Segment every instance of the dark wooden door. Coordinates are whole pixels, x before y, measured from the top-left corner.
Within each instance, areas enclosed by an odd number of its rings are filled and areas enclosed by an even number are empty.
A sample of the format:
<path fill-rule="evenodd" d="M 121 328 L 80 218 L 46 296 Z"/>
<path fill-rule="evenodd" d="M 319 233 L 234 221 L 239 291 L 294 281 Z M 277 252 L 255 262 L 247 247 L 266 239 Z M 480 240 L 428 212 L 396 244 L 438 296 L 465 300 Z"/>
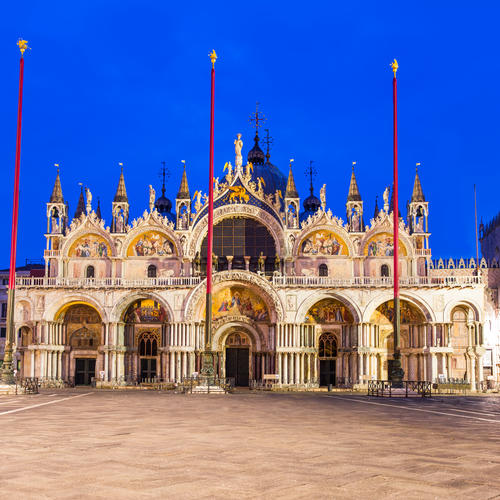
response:
<path fill-rule="evenodd" d="M 90 385 L 92 377 L 95 377 L 95 370 L 96 360 L 89 358 L 77 358 L 75 366 L 75 385 Z"/>
<path fill-rule="evenodd" d="M 336 360 L 332 359 L 326 360 L 320 360 L 320 386 L 326 386 L 330 384 L 335 385 L 336 371 Z"/>
<path fill-rule="evenodd" d="M 141 358 L 141 382 L 145 379 L 149 379 L 153 378 L 157 376 L 157 362 L 156 358 Z"/>
<path fill-rule="evenodd" d="M 234 377 L 236 386 L 249 386 L 249 348 L 226 348 L 226 377 Z"/>

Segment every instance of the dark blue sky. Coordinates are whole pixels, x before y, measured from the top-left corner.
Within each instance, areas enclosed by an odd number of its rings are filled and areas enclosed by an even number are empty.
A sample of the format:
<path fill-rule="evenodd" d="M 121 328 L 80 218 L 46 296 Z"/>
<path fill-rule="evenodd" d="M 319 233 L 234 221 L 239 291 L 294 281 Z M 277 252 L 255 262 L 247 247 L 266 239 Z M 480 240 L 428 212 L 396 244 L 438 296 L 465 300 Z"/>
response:
<path fill-rule="evenodd" d="M 0 251 L 0 267 L 8 265 L 17 103 L 18 67 L 17 37 L 26 37 L 33 49 L 26 55 L 21 176 L 21 189 L 18 263 L 44 256 L 45 207 L 55 179 L 54 163 L 60 163 L 63 192 L 74 214 L 81 181 L 91 189 L 95 202 L 99 196 L 107 225 L 110 221 L 110 210 L 119 175 L 118 162 L 123 162 L 133 218 L 147 207 L 149 183 L 155 184 L 158 192 L 160 162 L 165 160 L 171 172 L 167 193 L 173 201 L 180 181 L 181 161 L 186 159 L 190 188 L 207 190 L 210 72 L 209 51 L 214 47 L 219 56 L 216 67 L 215 169 L 218 176 L 226 160 L 234 161 L 234 135 L 242 132 L 245 156 L 252 144 L 253 130 L 247 120 L 258 99 L 274 140 L 271 160 L 286 173 L 289 158 L 295 158 L 295 176 L 302 200 L 309 194 L 303 171 L 312 159 L 318 171 L 316 195 L 322 182 L 327 183 L 327 205 L 343 219 L 352 161 L 357 161 L 357 178 L 365 206 L 365 222 L 372 218 L 375 199 L 392 180 L 392 75 L 389 64 L 394 57 L 398 58 L 400 203 L 404 207 L 412 191 L 415 162 L 421 162 L 421 181 L 430 206 L 431 245 L 435 257 L 475 255 L 473 185 L 477 183 L 479 212 L 487 221 L 500 210 L 499 93 L 498 23 L 500 8 L 493 2 L 350 2 L 128 2 L 123 0 L 102 2 L 11 2 L 2 6 L 0 30 L 1 81 L 0 155 L 4 174 L 0 187 L 4 241 Z"/>

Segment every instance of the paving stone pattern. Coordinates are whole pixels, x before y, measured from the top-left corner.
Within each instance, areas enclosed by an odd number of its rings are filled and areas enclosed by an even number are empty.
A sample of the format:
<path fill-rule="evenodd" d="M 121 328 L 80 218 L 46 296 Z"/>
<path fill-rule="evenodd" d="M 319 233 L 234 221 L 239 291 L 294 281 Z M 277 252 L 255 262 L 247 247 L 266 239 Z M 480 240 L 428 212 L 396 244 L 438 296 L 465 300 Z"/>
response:
<path fill-rule="evenodd" d="M 2 498 L 31 499 L 135 499 L 164 498 L 187 499 L 212 498 L 395 498 L 414 499 L 437 498 L 500 498 L 500 398 L 435 398 L 431 400 L 390 400 L 357 395 L 316 393 L 292 393 L 284 394 L 243 392 L 230 395 L 180 395 L 152 392 L 97 392 L 69 390 L 46 392 L 37 396 L 0 397 L 0 422 L 2 433 L 0 492 Z M 52 403 L 13 413 L 3 413 L 42 403 Z"/>

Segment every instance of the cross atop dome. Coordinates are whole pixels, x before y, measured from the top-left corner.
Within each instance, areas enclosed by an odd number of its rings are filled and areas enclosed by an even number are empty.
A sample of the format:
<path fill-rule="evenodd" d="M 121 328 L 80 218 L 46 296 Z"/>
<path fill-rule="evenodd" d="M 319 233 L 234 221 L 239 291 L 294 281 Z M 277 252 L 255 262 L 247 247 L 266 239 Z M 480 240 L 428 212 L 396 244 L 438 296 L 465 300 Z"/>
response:
<path fill-rule="evenodd" d="M 249 121 L 254 123 L 253 124 L 254 128 L 256 128 L 256 136 L 258 136 L 258 132 L 259 128 L 263 126 L 263 125 L 267 120 L 267 119 L 264 114 L 259 111 L 259 106 L 260 104 L 257 100 L 256 105 L 256 109 L 254 113 L 250 116 Z"/>

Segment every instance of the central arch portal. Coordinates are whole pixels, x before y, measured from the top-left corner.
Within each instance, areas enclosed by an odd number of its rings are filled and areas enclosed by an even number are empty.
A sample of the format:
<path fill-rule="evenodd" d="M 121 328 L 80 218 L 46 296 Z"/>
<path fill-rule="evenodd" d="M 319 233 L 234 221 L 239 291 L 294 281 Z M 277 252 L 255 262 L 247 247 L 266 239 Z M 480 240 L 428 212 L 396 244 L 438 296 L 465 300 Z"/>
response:
<path fill-rule="evenodd" d="M 230 378 L 234 378 L 236 386 L 247 387 L 249 384 L 249 374 L 251 351 L 251 344 L 247 335 L 241 331 L 237 333 L 233 333 L 228 336 L 225 343 L 225 367 L 226 377 Z"/>

